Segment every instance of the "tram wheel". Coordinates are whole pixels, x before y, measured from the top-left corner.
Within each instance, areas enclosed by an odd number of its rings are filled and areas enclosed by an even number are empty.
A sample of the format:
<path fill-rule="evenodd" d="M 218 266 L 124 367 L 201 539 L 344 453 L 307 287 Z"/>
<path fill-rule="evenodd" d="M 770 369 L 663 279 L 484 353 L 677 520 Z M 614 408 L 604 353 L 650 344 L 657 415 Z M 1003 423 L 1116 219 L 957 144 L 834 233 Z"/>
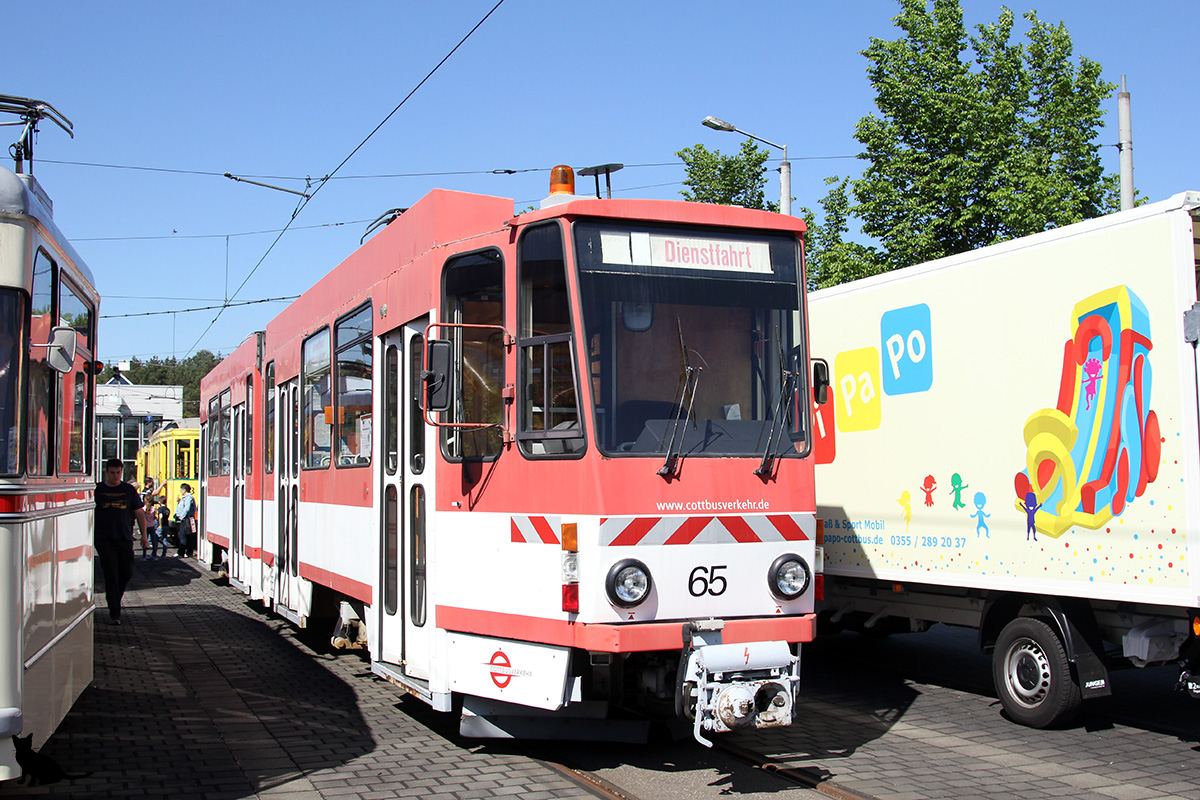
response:
<path fill-rule="evenodd" d="M 1041 620 L 1030 618 L 1019 618 L 1006 625 L 997 640 L 993 657 L 993 674 L 996 691 L 1005 710 L 1014 721 L 1033 728 L 1047 728 L 1068 724 L 1078 712 L 1081 702 L 1080 688 L 1072 673 L 1065 649 L 1052 627 Z"/>

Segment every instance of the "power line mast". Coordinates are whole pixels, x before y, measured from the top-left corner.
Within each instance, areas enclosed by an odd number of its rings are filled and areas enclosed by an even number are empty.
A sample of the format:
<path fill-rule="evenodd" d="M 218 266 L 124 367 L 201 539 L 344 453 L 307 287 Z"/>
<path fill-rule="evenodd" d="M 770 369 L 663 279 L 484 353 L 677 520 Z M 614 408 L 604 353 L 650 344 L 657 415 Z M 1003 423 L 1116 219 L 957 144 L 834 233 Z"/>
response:
<path fill-rule="evenodd" d="M 0 126 L 22 126 L 21 133 L 16 142 L 10 145 L 9 152 L 15 163 L 14 171 L 19 174 L 25 172 L 25 162 L 29 165 L 29 173 L 33 174 L 33 154 L 35 137 L 40 120 L 48 119 L 57 125 L 73 138 L 73 124 L 51 105 L 43 101 L 7 95 L 0 95 L 0 114 L 9 114 L 17 116 L 20 120 L 0 122 Z"/>

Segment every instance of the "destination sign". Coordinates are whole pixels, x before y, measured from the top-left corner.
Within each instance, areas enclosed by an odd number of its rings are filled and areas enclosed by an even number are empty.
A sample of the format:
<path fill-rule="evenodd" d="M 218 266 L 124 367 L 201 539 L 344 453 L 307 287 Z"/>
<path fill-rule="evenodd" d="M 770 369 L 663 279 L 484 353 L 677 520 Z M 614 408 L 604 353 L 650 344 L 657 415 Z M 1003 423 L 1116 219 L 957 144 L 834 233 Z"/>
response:
<path fill-rule="evenodd" d="M 614 232 L 600 233 L 603 262 L 608 264 L 761 273 L 772 274 L 769 243 L 762 241 L 745 241 L 669 235 L 647 232 Z"/>

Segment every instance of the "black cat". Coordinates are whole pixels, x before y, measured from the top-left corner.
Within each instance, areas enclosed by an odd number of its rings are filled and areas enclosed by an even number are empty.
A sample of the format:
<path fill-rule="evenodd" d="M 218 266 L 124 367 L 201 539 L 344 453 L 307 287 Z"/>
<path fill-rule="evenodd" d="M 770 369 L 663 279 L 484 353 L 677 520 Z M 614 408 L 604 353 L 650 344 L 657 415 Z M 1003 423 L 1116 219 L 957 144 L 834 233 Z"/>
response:
<path fill-rule="evenodd" d="M 12 736 L 15 748 L 16 760 L 23 771 L 19 783 L 25 782 L 27 777 L 29 786 L 56 783 L 64 779 L 71 780 L 87 777 L 91 772 L 76 774 L 68 773 L 51 757 L 34 751 L 32 747 L 32 733 L 24 737 Z"/>

